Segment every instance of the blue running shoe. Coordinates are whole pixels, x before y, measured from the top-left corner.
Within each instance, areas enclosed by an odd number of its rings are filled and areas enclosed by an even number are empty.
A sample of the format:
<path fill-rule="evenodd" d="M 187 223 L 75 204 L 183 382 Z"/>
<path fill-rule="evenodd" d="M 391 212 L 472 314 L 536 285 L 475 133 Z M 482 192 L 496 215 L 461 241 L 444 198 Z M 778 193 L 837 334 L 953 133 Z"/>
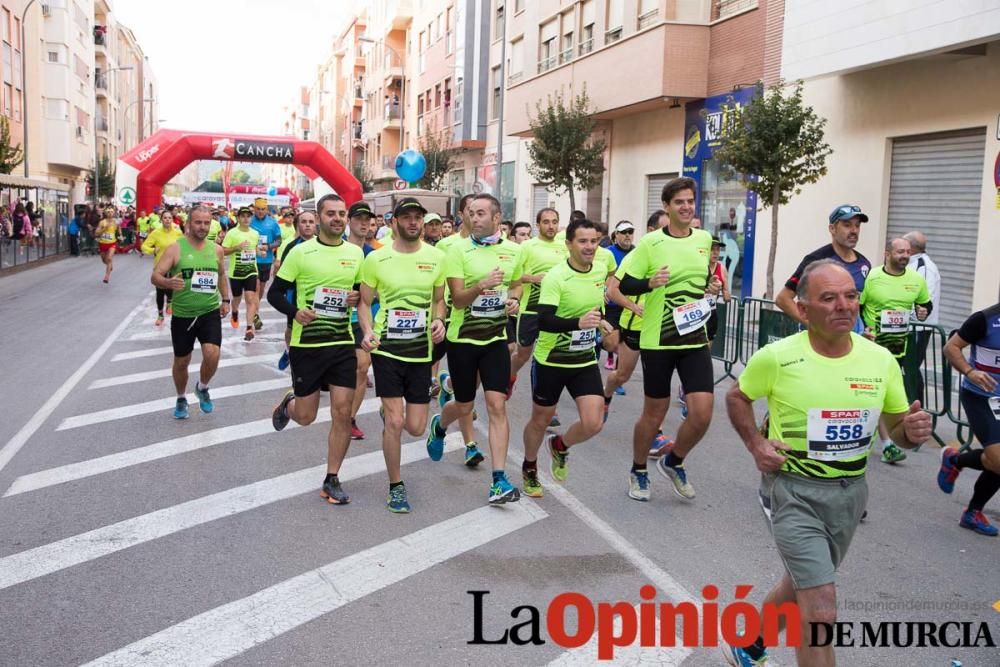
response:
<path fill-rule="evenodd" d="M 409 513 L 411 508 L 408 502 L 406 487 L 401 483 L 397 486 L 390 488 L 387 500 L 387 508 L 394 513 Z"/>
<path fill-rule="evenodd" d="M 186 419 L 189 417 L 188 406 L 188 400 L 184 397 L 177 397 L 176 403 L 173 415 L 175 419 Z"/>
<path fill-rule="evenodd" d="M 437 435 L 440 424 L 440 415 L 435 415 L 431 420 L 429 432 L 426 443 L 426 447 L 429 458 L 433 461 L 440 461 L 443 455 L 444 443 L 444 437 Z"/>
<path fill-rule="evenodd" d="M 196 386 L 194 392 L 199 402 L 199 406 L 202 412 L 207 414 L 212 412 L 214 408 L 214 405 L 211 399 L 207 388 L 199 390 L 196 383 Z"/>
<path fill-rule="evenodd" d="M 519 501 L 520 497 L 519 490 L 510 483 L 504 476 L 490 486 L 489 505 L 497 505 L 506 503 Z"/>
<path fill-rule="evenodd" d="M 438 382 L 440 386 L 440 390 L 438 397 L 439 406 L 443 408 L 447 403 L 453 399 L 454 395 L 453 390 L 449 389 L 446 382 L 450 377 L 448 371 L 441 371 L 438 375 Z"/>
<path fill-rule="evenodd" d="M 557 414 L 554 414 L 550 421 L 549 426 L 551 428 L 553 428 L 561 426 L 561 423 L 559 419 Z"/>
<path fill-rule="evenodd" d="M 474 440 L 466 445 L 465 458 L 465 464 L 467 467 L 474 468 L 485 459 L 482 453 L 478 448 L 477 444 Z"/>
<path fill-rule="evenodd" d="M 725 642 L 721 642 L 719 645 L 728 664 L 734 667 L 759 667 L 765 665 L 768 657 L 765 650 L 764 655 L 759 659 L 755 660 L 749 655 L 745 649 L 732 646 Z"/>
<path fill-rule="evenodd" d="M 630 472 L 629 479 L 629 489 L 628 494 L 631 499 L 645 502 L 650 500 L 650 485 L 647 471 L 640 471 L 638 472 Z"/>
<path fill-rule="evenodd" d="M 942 450 L 941 457 L 941 464 L 938 475 L 937 480 L 939 487 L 944 493 L 949 494 L 953 493 L 955 482 L 961 470 L 950 460 L 959 453 L 957 449 L 951 447 L 947 447 Z"/>
<path fill-rule="evenodd" d="M 960 526 L 974 531 L 980 534 L 988 536 L 997 536 L 1000 531 L 988 521 L 981 511 L 977 510 L 973 511 L 968 511 L 964 512 L 960 521 Z"/>
<path fill-rule="evenodd" d="M 623 386 L 619 386 L 615 391 L 615 395 L 620 396 L 624 396 L 626 395 L 626 391 Z"/>
<path fill-rule="evenodd" d="M 290 361 L 289 354 L 289 350 L 285 349 L 278 361 L 277 365 L 278 369 L 284 371 L 289 367 Z"/>

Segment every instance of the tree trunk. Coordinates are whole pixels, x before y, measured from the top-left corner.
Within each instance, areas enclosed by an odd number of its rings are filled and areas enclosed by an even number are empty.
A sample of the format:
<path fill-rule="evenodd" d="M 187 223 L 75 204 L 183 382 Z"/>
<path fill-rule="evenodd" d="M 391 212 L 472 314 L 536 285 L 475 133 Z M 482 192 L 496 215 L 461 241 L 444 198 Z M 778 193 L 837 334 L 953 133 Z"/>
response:
<path fill-rule="evenodd" d="M 570 201 L 570 213 L 576 210 L 575 202 L 574 183 L 571 181 L 568 189 Z"/>
<path fill-rule="evenodd" d="M 772 192 L 771 203 L 771 234 L 766 281 L 766 289 L 765 298 L 769 300 L 774 299 L 774 266 L 776 257 L 776 253 L 778 229 L 778 209 L 780 202 L 780 190 L 776 184 Z"/>

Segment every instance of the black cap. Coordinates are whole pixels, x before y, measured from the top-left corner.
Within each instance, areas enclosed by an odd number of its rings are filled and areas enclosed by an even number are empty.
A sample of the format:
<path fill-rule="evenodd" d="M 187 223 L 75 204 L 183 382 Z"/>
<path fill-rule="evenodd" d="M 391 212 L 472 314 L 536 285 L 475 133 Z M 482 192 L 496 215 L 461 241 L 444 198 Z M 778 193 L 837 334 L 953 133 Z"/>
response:
<path fill-rule="evenodd" d="M 712 246 L 723 246 L 726 244 L 717 236 L 712 235 Z"/>
<path fill-rule="evenodd" d="M 248 214 L 252 214 L 252 209 L 247 206 L 243 206 L 238 209 L 237 213 L 238 217 L 239 215 Z"/>
<path fill-rule="evenodd" d="M 418 210 L 423 214 L 427 214 L 427 210 L 415 197 L 404 197 L 399 200 L 396 205 L 393 212 L 394 217 L 397 217 L 407 211 Z"/>
<path fill-rule="evenodd" d="M 348 217 L 351 218 L 362 215 L 366 215 L 372 218 L 374 215 L 368 203 L 362 200 L 352 204 L 348 212 Z"/>

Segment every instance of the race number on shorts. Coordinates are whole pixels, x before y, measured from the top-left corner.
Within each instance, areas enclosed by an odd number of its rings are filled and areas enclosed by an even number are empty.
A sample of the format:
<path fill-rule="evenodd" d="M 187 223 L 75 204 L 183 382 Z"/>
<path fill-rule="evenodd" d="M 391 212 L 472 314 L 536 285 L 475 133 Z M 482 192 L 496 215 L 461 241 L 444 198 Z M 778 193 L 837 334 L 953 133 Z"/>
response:
<path fill-rule="evenodd" d="M 414 339 L 423 336 L 426 331 L 426 311 L 416 311 L 396 309 L 389 309 L 387 315 L 386 337 L 390 339 Z"/>
<path fill-rule="evenodd" d="M 815 460 L 832 461 L 854 457 L 867 452 L 877 429 L 880 413 L 880 409 L 827 409 L 815 408 L 808 411 L 807 430 L 808 457 Z"/>
<path fill-rule="evenodd" d="M 909 312 L 901 310 L 883 310 L 880 315 L 880 332 L 893 334 L 906 333 L 909 328 Z"/>
<path fill-rule="evenodd" d="M 348 315 L 348 291 L 343 289 L 324 287 L 318 287 L 315 292 L 314 297 L 313 308 L 319 316 L 337 319 L 346 318 Z"/>
<path fill-rule="evenodd" d="M 675 325 L 680 335 L 685 335 L 696 331 L 700 329 L 710 317 L 712 308 L 708 300 L 703 298 L 703 299 L 679 306 L 673 310 L 673 317 Z"/>
<path fill-rule="evenodd" d="M 503 289 L 496 289 L 486 290 L 480 295 L 476 297 L 470 307 L 470 312 L 473 317 L 487 318 L 498 318 L 504 316 L 506 308 L 507 291 L 504 287 Z"/>
<path fill-rule="evenodd" d="M 192 275 L 191 280 L 191 291 L 201 293 L 214 293 L 217 288 L 217 272 L 213 271 L 199 270 L 195 270 Z"/>

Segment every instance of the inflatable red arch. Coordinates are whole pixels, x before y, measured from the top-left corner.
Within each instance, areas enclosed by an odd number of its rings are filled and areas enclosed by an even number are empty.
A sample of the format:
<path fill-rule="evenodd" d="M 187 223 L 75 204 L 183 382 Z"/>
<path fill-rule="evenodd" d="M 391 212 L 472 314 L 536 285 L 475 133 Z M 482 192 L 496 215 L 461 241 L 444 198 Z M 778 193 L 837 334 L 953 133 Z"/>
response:
<path fill-rule="evenodd" d="M 158 131 L 118 159 L 116 174 L 116 201 L 123 204 L 134 198 L 136 210 L 150 210 L 161 203 L 163 186 L 190 163 L 197 160 L 220 160 L 293 164 L 311 180 L 322 179 L 350 205 L 362 198 L 363 192 L 360 182 L 320 144 L 291 137 L 192 132 L 162 129 Z"/>

